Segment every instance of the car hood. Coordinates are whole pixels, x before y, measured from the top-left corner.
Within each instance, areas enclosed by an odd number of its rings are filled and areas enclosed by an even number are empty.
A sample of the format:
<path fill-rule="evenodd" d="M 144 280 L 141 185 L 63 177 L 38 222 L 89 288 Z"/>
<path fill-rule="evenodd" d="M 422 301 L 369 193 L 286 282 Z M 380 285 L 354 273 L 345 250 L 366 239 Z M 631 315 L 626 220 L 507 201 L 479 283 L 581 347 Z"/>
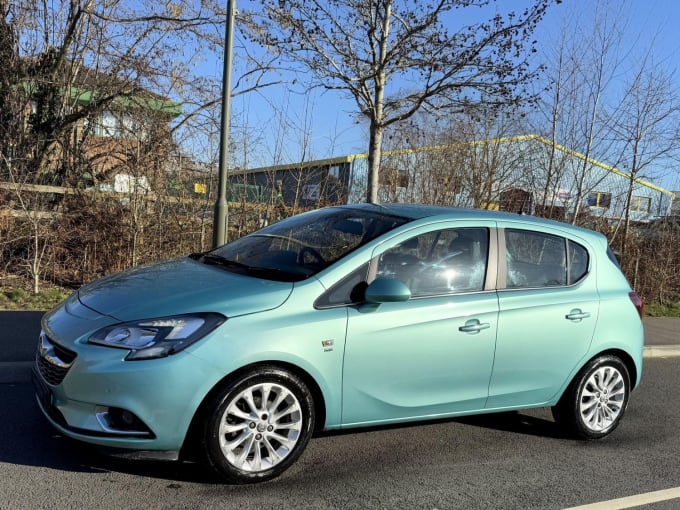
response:
<path fill-rule="evenodd" d="M 273 309 L 284 303 L 292 291 L 293 283 L 279 282 L 231 273 L 215 266 L 209 266 L 188 258 L 183 258 L 136 268 L 108 276 L 81 288 L 78 292 L 78 300 L 88 308 L 121 321 L 125 321 L 195 312 L 218 312 L 230 317 Z"/>

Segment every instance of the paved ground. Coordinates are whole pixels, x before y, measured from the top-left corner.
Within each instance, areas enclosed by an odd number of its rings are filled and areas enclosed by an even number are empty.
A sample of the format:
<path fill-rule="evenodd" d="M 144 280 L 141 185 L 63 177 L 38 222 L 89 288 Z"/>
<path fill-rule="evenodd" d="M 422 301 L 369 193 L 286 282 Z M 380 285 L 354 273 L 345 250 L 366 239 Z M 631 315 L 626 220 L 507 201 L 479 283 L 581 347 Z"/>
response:
<path fill-rule="evenodd" d="M 645 345 L 680 345 L 680 318 L 674 317 L 644 317 L 643 320 L 645 331 Z"/>

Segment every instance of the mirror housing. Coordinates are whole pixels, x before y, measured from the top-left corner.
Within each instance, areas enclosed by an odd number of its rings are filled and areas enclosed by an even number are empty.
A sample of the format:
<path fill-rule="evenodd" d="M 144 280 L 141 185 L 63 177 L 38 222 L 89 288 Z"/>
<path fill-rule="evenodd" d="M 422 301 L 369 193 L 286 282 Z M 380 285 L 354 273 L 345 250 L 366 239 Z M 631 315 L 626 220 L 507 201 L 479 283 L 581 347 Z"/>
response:
<path fill-rule="evenodd" d="M 376 303 L 399 302 L 408 301 L 411 297 L 411 291 L 402 281 L 394 278 L 390 278 L 378 277 L 365 289 L 365 300 L 369 303 Z"/>

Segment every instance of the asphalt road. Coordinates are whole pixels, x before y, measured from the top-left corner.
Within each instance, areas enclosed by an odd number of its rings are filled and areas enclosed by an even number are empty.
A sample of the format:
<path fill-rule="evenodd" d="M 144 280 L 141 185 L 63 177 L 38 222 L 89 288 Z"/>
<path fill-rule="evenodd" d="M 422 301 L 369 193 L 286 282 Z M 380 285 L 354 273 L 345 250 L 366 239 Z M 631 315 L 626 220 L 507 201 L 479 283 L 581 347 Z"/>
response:
<path fill-rule="evenodd" d="M 492 415 L 404 427 L 396 427 L 314 437 L 298 463 L 278 479 L 268 483 L 242 487 L 223 485 L 196 464 L 129 461 L 103 456 L 94 449 L 56 435 L 40 415 L 29 384 L 0 384 L 0 397 L 4 415 L 0 423 L 0 509 L 65 508 L 139 508 L 340 509 L 388 509 L 563 508 L 680 486 L 680 406 L 676 405 L 680 383 L 680 358 L 647 360 L 643 385 L 633 394 L 625 419 L 614 434 L 598 442 L 582 442 L 563 437 L 546 410 Z M 656 509 L 680 508 L 680 498 L 646 507 Z"/>

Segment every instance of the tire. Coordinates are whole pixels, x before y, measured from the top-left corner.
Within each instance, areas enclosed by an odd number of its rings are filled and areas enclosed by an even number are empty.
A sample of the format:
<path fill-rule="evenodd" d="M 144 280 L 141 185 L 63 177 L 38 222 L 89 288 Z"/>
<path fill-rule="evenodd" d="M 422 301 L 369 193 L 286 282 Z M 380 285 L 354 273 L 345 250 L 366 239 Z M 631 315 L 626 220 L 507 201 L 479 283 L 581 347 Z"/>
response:
<path fill-rule="evenodd" d="M 628 370 L 625 365 L 617 356 L 606 355 L 595 358 L 585 365 L 572 381 L 556 406 L 552 407 L 552 414 L 558 424 L 562 426 L 571 434 L 581 439 L 599 439 L 611 433 L 618 425 L 623 417 L 628 401 L 630 390 L 630 378 Z"/>
<path fill-rule="evenodd" d="M 310 392 L 304 382 L 292 373 L 273 367 L 260 367 L 239 377 L 218 391 L 208 400 L 202 434 L 202 451 L 207 462 L 226 482 L 240 484 L 260 482 L 272 479 L 280 475 L 301 455 L 314 430 L 314 406 Z"/>

